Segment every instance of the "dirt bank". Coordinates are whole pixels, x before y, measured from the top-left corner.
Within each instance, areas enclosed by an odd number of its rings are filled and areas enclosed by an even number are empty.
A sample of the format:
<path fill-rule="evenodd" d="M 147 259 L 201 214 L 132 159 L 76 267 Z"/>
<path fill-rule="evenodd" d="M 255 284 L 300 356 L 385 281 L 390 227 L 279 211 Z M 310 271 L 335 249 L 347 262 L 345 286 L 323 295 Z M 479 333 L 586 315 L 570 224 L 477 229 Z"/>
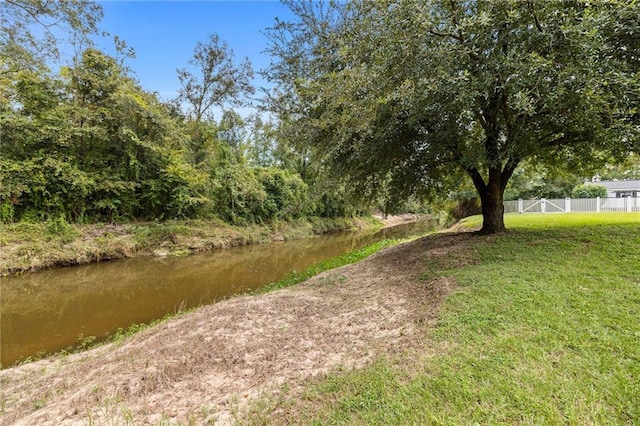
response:
<path fill-rule="evenodd" d="M 456 285 L 448 279 L 422 281 L 417 278 L 432 258 L 466 251 L 471 233 L 446 234 L 442 232 L 384 250 L 361 262 L 327 272 L 295 287 L 257 296 L 235 298 L 202 308 L 128 338 L 124 343 L 114 343 L 86 352 L 62 358 L 47 359 L 0 372 L 2 424 L 32 425 L 113 424 L 157 424 L 161 422 L 204 424 L 211 421 L 222 424 L 233 423 L 236 409 L 265 391 L 272 390 L 285 383 L 293 387 L 302 378 L 324 373 L 339 368 L 358 368 L 384 354 L 390 355 L 419 347 L 415 339 L 433 324 L 440 304 Z"/>
<path fill-rule="evenodd" d="M 386 215 L 376 214 L 372 216 L 380 221 L 383 225 L 384 228 L 396 226 L 401 224 L 413 222 L 418 221 L 422 216 L 410 213 L 398 215 Z"/>
<path fill-rule="evenodd" d="M 381 222 L 371 218 L 340 218 L 336 219 L 318 218 L 261 225 L 250 225 L 242 227 L 232 226 L 216 220 L 192 220 L 122 224 L 118 225 L 110 224 L 75 225 L 62 222 L 0 224 L 0 276 L 60 266 L 77 265 L 115 259 L 143 256 L 176 256 L 241 245 L 310 237 L 314 235 L 350 229 L 360 229 L 383 226 L 392 226 L 417 220 L 415 215 L 390 216 Z"/>

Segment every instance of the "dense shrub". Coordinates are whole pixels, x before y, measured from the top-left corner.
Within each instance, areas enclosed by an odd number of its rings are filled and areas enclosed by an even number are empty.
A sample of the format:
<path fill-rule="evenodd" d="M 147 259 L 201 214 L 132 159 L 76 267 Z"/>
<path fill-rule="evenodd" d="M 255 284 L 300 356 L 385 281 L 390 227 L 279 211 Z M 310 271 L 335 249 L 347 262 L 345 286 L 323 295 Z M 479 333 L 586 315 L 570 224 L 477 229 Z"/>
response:
<path fill-rule="evenodd" d="M 577 186 L 573 189 L 571 194 L 572 198 L 594 198 L 599 197 L 603 198 L 607 197 L 607 189 L 605 186 L 592 184 L 583 184 Z"/>
<path fill-rule="evenodd" d="M 277 160 L 269 151 L 278 145 L 269 126 L 259 126 L 263 140 L 250 142 L 241 122 L 218 126 L 212 119 L 195 122 L 160 101 L 156 95 L 144 91 L 115 58 L 91 48 L 83 52 L 72 66 L 64 67 L 56 75 L 28 70 L 7 74 L 2 82 L 4 93 L 0 98 L 0 121 L 2 125 L 2 155 L 0 159 L 0 222 L 40 222 L 52 220 L 80 223 L 207 217 L 238 224 L 297 219 L 314 215 L 329 217 L 349 216 L 355 211 L 336 188 L 326 188 L 331 195 L 320 196 L 315 182 L 301 178 L 309 171 L 296 165 L 307 165 L 307 157 L 290 152 L 291 161 Z"/>
<path fill-rule="evenodd" d="M 63 217 L 70 221 L 78 221 L 92 207 L 87 204 L 87 197 L 95 191 L 98 185 L 91 175 L 78 169 L 76 165 L 55 157 L 36 157 L 23 161 L 12 161 L 8 160 L 0 161 L 0 203 L 2 207 L 2 220 L 8 222 L 26 219 L 30 221 L 38 221 L 53 218 Z"/>
<path fill-rule="evenodd" d="M 309 191 L 308 187 L 297 174 L 293 174 L 288 171 L 275 168 L 257 168 L 255 171 L 258 180 L 261 184 L 265 192 L 266 196 L 259 215 L 264 219 L 270 220 L 277 219 L 285 219 L 289 220 L 304 217 L 312 212 L 313 206 L 310 200 Z"/>
<path fill-rule="evenodd" d="M 355 214 L 355 210 L 342 194 L 324 193 L 320 198 L 316 204 L 315 213 L 317 216 L 329 218 L 344 217 L 352 216 Z"/>
<path fill-rule="evenodd" d="M 215 166 L 211 171 L 210 183 L 210 196 L 212 200 L 212 209 L 211 214 L 229 223 L 240 224 L 259 221 L 257 214 L 261 209 L 266 197 L 265 192 L 252 170 L 240 164 L 229 164 Z"/>

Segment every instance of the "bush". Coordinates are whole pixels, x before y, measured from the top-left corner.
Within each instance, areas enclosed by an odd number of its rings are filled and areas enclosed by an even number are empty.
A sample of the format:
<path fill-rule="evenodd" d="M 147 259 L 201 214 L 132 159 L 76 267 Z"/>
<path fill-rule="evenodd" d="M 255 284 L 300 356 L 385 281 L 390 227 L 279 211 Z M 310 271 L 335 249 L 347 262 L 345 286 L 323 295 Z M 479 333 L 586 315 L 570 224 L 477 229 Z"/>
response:
<path fill-rule="evenodd" d="M 266 194 L 260 183 L 256 178 L 252 170 L 239 166 L 224 170 L 219 179 L 215 196 L 216 206 L 215 204 L 216 213 L 220 218 L 230 223 L 242 225 L 248 223 L 261 221 L 261 217 L 257 214 L 260 210 L 266 199 Z"/>
<path fill-rule="evenodd" d="M 59 217 L 54 219 L 50 219 L 45 222 L 46 227 L 45 229 L 45 233 L 47 240 L 57 239 L 65 243 L 71 242 L 80 235 L 76 227 L 70 224 L 62 217 Z"/>
<path fill-rule="evenodd" d="M 585 184 L 575 186 L 571 194 L 572 198 L 598 198 L 596 197 L 607 198 L 607 188 L 601 185 Z"/>
<path fill-rule="evenodd" d="M 350 217 L 356 214 L 356 209 L 349 203 L 344 195 L 340 193 L 324 193 L 316 203 L 315 211 L 314 214 L 320 217 L 330 218 L 345 217 Z"/>
<path fill-rule="evenodd" d="M 255 171 L 258 180 L 261 184 L 265 192 L 266 196 L 260 214 L 261 218 L 268 220 L 277 219 L 284 219 L 288 220 L 300 218 L 307 216 L 312 210 L 313 206 L 310 200 L 308 188 L 299 175 L 291 173 L 287 171 L 275 168 L 257 168 Z"/>
<path fill-rule="evenodd" d="M 14 219 L 15 213 L 15 209 L 13 205 L 10 201 L 6 200 L 2 200 L 0 203 L 0 222 L 5 223 L 12 223 Z"/>

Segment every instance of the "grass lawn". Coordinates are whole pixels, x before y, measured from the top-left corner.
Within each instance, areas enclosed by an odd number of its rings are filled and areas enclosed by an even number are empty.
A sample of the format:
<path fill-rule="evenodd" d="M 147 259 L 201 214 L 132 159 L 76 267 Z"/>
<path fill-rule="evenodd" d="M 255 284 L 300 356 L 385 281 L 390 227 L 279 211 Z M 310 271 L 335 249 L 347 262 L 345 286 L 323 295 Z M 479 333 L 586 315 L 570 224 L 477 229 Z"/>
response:
<path fill-rule="evenodd" d="M 255 406 L 248 422 L 260 422 L 268 416 L 269 422 L 317 424 L 640 424 L 640 213 L 573 213 L 508 215 L 504 218 L 510 231 L 500 235 L 477 238 L 462 255 L 466 260 L 461 267 L 459 259 L 426 261 L 421 280 L 426 281 L 438 276 L 453 276 L 462 288 L 447 299 L 436 326 L 424 336 L 423 353 L 410 357 L 413 361 L 382 359 L 363 369 L 339 373 L 306 382 L 302 397 L 287 398 L 286 394 L 262 409 Z M 482 218 L 475 217 L 465 220 L 466 225 L 478 225 Z"/>

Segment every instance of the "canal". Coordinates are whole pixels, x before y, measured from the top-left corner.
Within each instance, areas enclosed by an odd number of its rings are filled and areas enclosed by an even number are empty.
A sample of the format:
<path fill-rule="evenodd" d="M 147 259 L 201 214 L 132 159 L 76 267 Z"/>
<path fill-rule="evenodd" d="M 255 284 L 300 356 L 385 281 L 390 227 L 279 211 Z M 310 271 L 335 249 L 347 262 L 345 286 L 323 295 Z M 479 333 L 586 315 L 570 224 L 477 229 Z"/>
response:
<path fill-rule="evenodd" d="M 54 269 L 0 278 L 0 363 L 5 367 L 28 358 L 69 348 L 88 336 L 100 339 L 135 324 L 147 323 L 183 309 L 213 302 L 232 295 L 254 290 L 280 279 L 292 271 L 300 271 L 328 259 L 353 251 L 381 240 L 427 234 L 437 226 L 434 221 L 423 220 L 373 232 L 349 232 L 324 235 L 312 238 L 238 247 L 182 257 L 148 258 L 137 258 L 72 267 Z"/>

